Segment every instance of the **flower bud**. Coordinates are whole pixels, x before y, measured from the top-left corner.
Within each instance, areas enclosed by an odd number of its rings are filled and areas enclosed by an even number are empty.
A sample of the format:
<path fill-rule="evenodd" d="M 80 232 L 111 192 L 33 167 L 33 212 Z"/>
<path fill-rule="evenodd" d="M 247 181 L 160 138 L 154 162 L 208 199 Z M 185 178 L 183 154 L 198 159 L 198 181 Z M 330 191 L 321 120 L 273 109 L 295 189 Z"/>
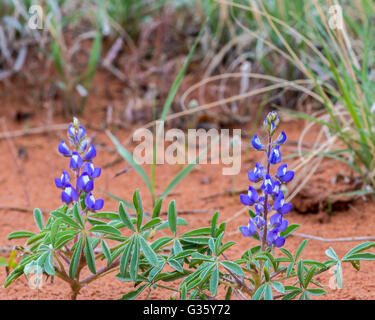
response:
<path fill-rule="evenodd" d="M 274 133 L 276 129 L 276 128 L 279 124 L 279 119 L 278 115 L 276 111 L 271 111 L 273 112 L 269 112 L 264 121 L 264 127 L 267 132 L 272 136 Z"/>

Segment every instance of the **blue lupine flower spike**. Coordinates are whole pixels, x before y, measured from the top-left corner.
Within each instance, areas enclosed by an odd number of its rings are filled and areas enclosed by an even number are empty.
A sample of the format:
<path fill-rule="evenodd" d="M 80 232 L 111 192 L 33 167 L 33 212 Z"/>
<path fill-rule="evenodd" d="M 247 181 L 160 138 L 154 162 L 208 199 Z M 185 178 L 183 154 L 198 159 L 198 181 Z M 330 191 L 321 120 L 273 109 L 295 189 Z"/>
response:
<path fill-rule="evenodd" d="M 260 190 L 262 194 L 258 195 L 258 191 L 253 187 L 249 186 L 248 194 L 241 194 L 240 199 L 241 203 L 247 206 L 254 206 L 255 210 L 255 217 L 250 218 L 247 226 L 241 226 L 240 230 L 244 237 L 248 237 L 258 234 L 262 244 L 262 250 L 264 250 L 269 246 L 282 247 L 285 243 L 285 237 L 281 234 L 288 228 L 288 220 L 284 219 L 285 214 L 289 213 L 292 209 L 292 203 L 285 203 L 285 197 L 281 187 L 282 185 L 291 181 L 294 177 L 294 172 L 287 169 L 287 164 L 281 164 L 277 169 L 276 176 L 271 173 L 272 165 L 279 164 L 282 159 L 280 148 L 286 141 L 287 137 L 283 130 L 274 141 L 272 138 L 279 124 L 280 120 L 277 113 L 273 111 L 268 113 L 263 123 L 268 136 L 268 144 L 264 146 L 261 142 L 258 135 L 254 135 L 251 141 L 253 147 L 257 150 L 265 150 L 267 155 L 266 159 L 267 163 L 264 167 L 257 162 L 253 170 L 248 171 L 248 180 L 254 183 L 261 181 Z"/>
<path fill-rule="evenodd" d="M 93 211 L 100 210 L 103 206 L 104 202 L 103 199 L 96 200 L 92 194 L 94 187 L 94 179 L 98 178 L 101 174 L 101 168 L 95 166 L 91 161 L 96 155 L 96 150 L 94 145 L 91 145 L 85 156 L 81 155 L 86 151 L 88 143 L 86 129 L 80 125 L 77 118 L 73 118 L 73 123 L 68 126 L 67 135 L 71 145 L 70 149 L 64 141 L 61 141 L 58 148 L 59 152 L 66 157 L 70 157 L 69 168 L 75 172 L 75 177 L 77 178 L 75 187 L 73 187 L 69 174 L 65 169 L 60 178 L 55 178 L 55 186 L 63 190 L 61 196 L 61 200 L 65 203 L 69 204 L 78 201 L 81 194 L 85 195 L 85 203 L 88 209 Z"/>

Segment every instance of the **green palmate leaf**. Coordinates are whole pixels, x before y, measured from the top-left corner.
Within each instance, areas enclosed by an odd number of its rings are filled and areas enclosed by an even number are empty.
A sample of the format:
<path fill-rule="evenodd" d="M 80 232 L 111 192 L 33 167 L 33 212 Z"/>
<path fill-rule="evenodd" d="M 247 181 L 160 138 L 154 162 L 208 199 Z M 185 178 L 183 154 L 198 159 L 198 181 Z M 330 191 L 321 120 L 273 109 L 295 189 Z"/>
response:
<path fill-rule="evenodd" d="M 168 261 L 167 261 L 169 265 L 177 271 L 182 273 L 183 272 L 183 268 L 181 264 L 175 259 L 168 259 Z"/>
<path fill-rule="evenodd" d="M 136 280 L 138 273 L 139 260 L 140 250 L 140 244 L 139 237 L 135 237 L 134 239 L 134 243 L 133 250 L 131 256 L 129 271 L 130 275 L 134 282 Z"/>
<path fill-rule="evenodd" d="M 184 226 L 188 225 L 187 221 L 183 218 L 177 217 L 177 221 L 176 222 L 177 226 L 182 226 L 180 225 Z M 156 230 L 160 230 L 164 229 L 169 228 L 169 221 L 166 221 L 164 222 L 156 228 Z"/>
<path fill-rule="evenodd" d="M 210 231 L 212 230 L 208 227 L 203 227 L 201 228 L 195 229 L 187 232 L 181 235 L 181 237 L 185 237 L 198 236 L 207 235 L 207 236 L 211 234 Z"/>
<path fill-rule="evenodd" d="M 252 298 L 252 300 L 260 300 L 263 295 L 266 288 L 266 285 L 264 284 L 262 285 L 257 289 Z"/>
<path fill-rule="evenodd" d="M 111 220 L 120 220 L 120 217 L 118 213 L 112 212 L 102 212 L 98 213 L 94 213 L 89 215 L 91 217 L 104 219 Z"/>
<path fill-rule="evenodd" d="M 235 244 L 237 243 L 233 241 L 229 241 L 231 242 L 228 242 L 223 245 L 222 246 L 217 253 L 217 256 L 221 255 L 222 253 Z"/>
<path fill-rule="evenodd" d="M 215 242 L 213 238 L 209 238 L 209 240 L 208 244 L 211 251 L 214 255 L 216 255 L 215 248 Z"/>
<path fill-rule="evenodd" d="M 177 231 L 177 216 L 176 205 L 175 200 L 172 200 L 169 205 L 168 210 L 168 219 L 169 227 L 173 234 L 176 235 Z"/>
<path fill-rule="evenodd" d="M 64 222 L 65 223 L 75 228 L 80 229 L 81 229 L 81 226 L 75 222 L 72 218 L 68 216 L 64 213 L 61 211 L 55 211 L 51 212 L 51 215 L 58 218 L 62 218 Z"/>
<path fill-rule="evenodd" d="M 285 292 L 285 289 L 282 283 L 278 282 L 271 282 L 272 287 L 277 291 L 282 294 L 286 293 Z"/>
<path fill-rule="evenodd" d="M 209 289 L 213 296 L 215 296 L 217 293 L 218 286 L 219 280 L 219 269 L 217 263 L 211 275 L 209 286 L 210 289 Z"/>
<path fill-rule="evenodd" d="M 56 275 L 55 274 L 55 271 L 53 265 L 53 255 L 52 251 L 48 251 L 47 253 L 46 251 L 46 256 L 45 261 L 43 267 L 44 271 L 48 274 L 52 276 Z"/>
<path fill-rule="evenodd" d="M 290 260 L 290 262 L 294 260 L 293 256 L 288 250 L 284 248 L 280 248 L 280 249 Z"/>
<path fill-rule="evenodd" d="M 220 212 L 216 212 L 213 216 L 212 220 L 211 221 L 210 235 L 213 237 L 215 237 L 216 236 L 217 224 L 219 213 Z"/>
<path fill-rule="evenodd" d="M 181 243 L 190 243 L 195 244 L 208 245 L 209 238 L 201 237 L 185 237 L 180 239 L 181 241 Z"/>
<path fill-rule="evenodd" d="M 124 250 L 123 251 L 120 261 L 120 274 L 121 276 L 125 276 L 128 264 L 129 264 L 131 254 L 133 250 L 134 240 L 136 238 L 132 237 L 129 243 L 126 245 Z M 112 256 L 112 261 L 115 257 Z"/>
<path fill-rule="evenodd" d="M 45 238 L 46 234 L 45 232 L 41 232 L 40 234 L 36 234 L 32 236 L 27 240 L 26 245 L 30 245 L 37 242 L 43 238 Z"/>
<path fill-rule="evenodd" d="M 133 203 L 136 209 L 137 219 L 136 218 L 137 230 L 139 231 L 141 227 L 143 221 L 143 217 L 144 211 L 143 213 L 143 208 L 138 189 L 134 192 L 133 197 Z"/>
<path fill-rule="evenodd" d="M 311 289 L 307 289 L 306 292 L 307 292 L 311 295 L 317 296 L 324 295 L 327 293 L 325 290 L 317 288 L 309 288 Z"/>
<path fill-rule="evenodd" d="M 232 295 L 233 291 L 232 287 L 229 286 L 226 292 L 225 299 L 226 300 L 230 300 Z"/>
<path fill-rule="evenodd" d="M 307 273 L 304 280 L 303 285 L 304 288 L 307 288 L 309 284 L 312 279 L 313 276 L 316 269 L 315 266 L 312 266 Z"/>
<path fill-rule="evenodd" d="M 147 286 L 150 286 L 147 283 L 140 286 L 135 290 L 131 291 L 128 293 L 122 296 L 119 300 L 132 300 L 139 296 Z"/>
<path fill-rule="evenodd" d="M 130 217 L 127 211 L 123 202 L 121 201 L 119 205 L 119 215 L 121 220 L 125 225 L 126 226 L 131 230 L 135 232 L 136 231 L 134 227 Z"/>
<path fill-rule="evenodd" d="M 107 225 L 98 225 L 93 227 L 92 228 L 88 230 L 92 232 L 97 232 L 105 234 L 109 234 L 117 236 L 121 236 L 121 232 L 117 229 L 111 226 Z"/>
<path fill-rule="evenodd" d="M 187 292 L 186 285 L 183 285 L 181 289 L 180 290 L 180 300 L 187 300 Z"/>
<path fill-rule="evenodd" d="M 355 253 L 350 255 L 345 258 L 342 259 L 342 261 L 354 261 L 359 260 L 374 261 L 375 259 L 375 254 L 371 253 L 367 252 L 369 253 Z"/>
<path fill-rule="evenodd" d="M 347 252 L 344 257 L 343 260 L 347 257 L 355 253 L 356 253 L 369 249 L 373 247 L 375 247 L 375 243 L 373 242 L 366 242 L 359 245 L 358 245 L 352 249 Z"/>
<path fill-rule="evenodd" d="M 341 264 L 339 261 L 335 267 L 334 272 L 336 283 L 339 289 L 342 289 L 343 287 L 343 278 Z"/>
<path fill-rule="evenodd" d="M 215 241 L 215 245 L 214 252 L 217 253 L 219 252 L 219 249 L 222 243 L 222 240 L 224 236 L 224 232 L 221 232 L 217 237 Z"/>
<path fill-rule="evenodd" d="M 148 177 L 145 172 L 140 165 L 136 163 L 132 155 L 126 148 L 122 146 L 116 138 L 108 131 L 106 131 L 107 134 L 110 138 L 116 147 L 117 151 L 123 159 L 127 161 L 133 168 L 141 177 L 143 179 L 147 186 L 151 193 L 153 189 L 152 185 Z"/>
<path fill-rule="evenodd" d="M 107 260 L 107 265 L 108 265 L 112 262 L 111 253 L 109 248 L 105 240 L 103 238 L 101 241 L 101 246 L 103 253 Z"/>
<path fill-rule="evenodd" d="M 332 259 L 337 260 L 335 261 L 339 261 L 339 259 L 336 253 L 335 252 L 331 246 L 330 248 L 325 251 L 326 255 Z"/>
<path fill-rule="evenodd" d="M 22 238 L 29 238 L 35 235 L 35 233 L 27 231 L 16 231 L 11 233 L 7 236 L 7 240 L 17 239 Z"/>
<path fill-rule="evenodd" d="M 295 261 L 297 261 L 302 252 L 306 246 L 308 242 L 309 241 L 305 239 L 305 241 L 304 239 L 298 248 L 296 252 L 295 259 Z"/>
<path fill-rule="evenodd" d="M 69 269 L 69 275 L 71 279 L 74 279 L 76 275 L 77 270 L 81 256 L 83 241 L 83 237 L 81 236 L 78 241 L 76 246 L 75 247 L 70 264 Z"/>
<path fill-rule="evenodd" d="M 61 248 L 64 245 L 73 239 L 75 235 L 79 233 L 79 231 L 77 230 L 67 230 L 65 231 L 61 231 L 57 234 L 55 238 L 54 249 L 57 250 Z"/>
<path fill-rule="evenodd" d="M 265 285 L 264 294 L 264 300 L 273 300 L 273 295 L 271 285 L 267 284 Z"/>
<path fill-rule="evenodd" d="M 180 241 L 176 238 L 174 241 L 173 247 L 173 251 L 174 255 L 176 255 L 182 252 L 183 251 Z"/>
<path fill-rule="evenodd" d="M 158 263 L 158 259 L 156 254 L 152 248 L 149 245 L 145 239 L 141 236 L 138 237 L 138 238 L 143 252 L 146 258 L 150 263 L 151 265 L 156 266 Z"/>
<path fill-rule="evenodd" d="M 76 202 L 73 208 L 73 214 L 76 220 L 81 226 L 83 229 L 84 227 L 84 222 L 80 213 L 78 202 L 77 204 Z"/>
<path fill-rule="evenodd" d="M 297 274 L 300 284 L 303 285 L 304 283 L 304 264 L 303 260 L 300 260 L 297 265 Z"/>
<path fill-rule="evenodd" d="M 44 228 L 43 216 L 41 210 L 37 208 L 35 210 L 34 208 L 33 216 L 34 214 L 34 219 L 37 225 L 40 230 L 43 230 Z"/>
<path fill-rule="evenodd" d="M 162 198 L 158 198 L 154 206 L 153 212 L 152 214 L 152 218 L 155 218 L 160 216 L 161 208 L 163 200 Z"/>
<path fill-rule="evenodd" d="M 63 221 L 62 218 L 57 218 L 52 224 L 50 234 L 51 241 L 54 246 L 55 242 L 55 239 L 57 234 L 59 230 L 60 225 L 62 222 Z"/>
<path fill-rule="evenodd" d="M 293 299 L 301 293 L 301 289 L 297 289 L 295 290 L 294 290 L 289 293 L 282 298 L 282 300 L 291 300 Z"/>
<path fill-rule="evenodd" d="M 280 233 L 280 236 L 282 236 L 286 237 L 293 233 L 296 230 L 301 226 L 297 224 L 292 224 L 290 225 L 289 225 L 285 231 Z"/>
<path fill-rule="evenodd" d="M 156 251 L 164 246 L 170 245 L 172 243 L 173 239 L 172 237 L 162 237 L 154 241 L 151 245 L 152 249 Z"/>
<path fill-rule="evenodd" d="M 241 276 L 245 276 L 244 275 L 242 268 L 237 264 L 231 261 L 220 261 L 221 265 L 228 270 L 229 270 L 237 275 Z"/>
<path fill-rule="evenodd" d="M 154 218 L 144 225 L 141 229 L 142 232 L 155 227 L 161 224 L 162 223 L 162 219 L 158 218 L 160 217 L 155 217 L 157 218 Z"/>
<path fill-rule="evenodd" d="M 94 274 L 96 274 L 96 269 L 95 258 L 93 248 L 88 236 L 86 235 L 85 247 L 84 248 L 84 253 L 86 257 L 87 264 L 89 268 L 90 271 Z"/>

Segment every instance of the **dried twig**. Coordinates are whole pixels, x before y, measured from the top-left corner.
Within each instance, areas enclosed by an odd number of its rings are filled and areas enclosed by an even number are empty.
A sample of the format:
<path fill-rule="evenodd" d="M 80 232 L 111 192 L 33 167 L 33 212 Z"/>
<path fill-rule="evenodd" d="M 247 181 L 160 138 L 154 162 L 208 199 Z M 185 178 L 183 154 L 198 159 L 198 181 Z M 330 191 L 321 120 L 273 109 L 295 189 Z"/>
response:
<path fill-rule="evenodd" d="M 10 131 L 0 134 L 0 139 L 14 138 L 24 136 L 36 134 L 41 134 L 53 131 L 57 131 L 67 129 L 69 125 L 65 124 L 55 124 L 57 125 L 52 125 L 44 126 L 33 128 L 21 130 Z"/>
<path fill-rule="evenodd" d="M 352 237 L 332 238 L 326 238 L 315 236 L 299 233 L 292 233 L 291 236 L 300 237 L 307 239 L 310 239 L 325 242 L 342 242 L 361 241 L 373 241 L 375 240 L 375 236 L 366 236 Z"/>

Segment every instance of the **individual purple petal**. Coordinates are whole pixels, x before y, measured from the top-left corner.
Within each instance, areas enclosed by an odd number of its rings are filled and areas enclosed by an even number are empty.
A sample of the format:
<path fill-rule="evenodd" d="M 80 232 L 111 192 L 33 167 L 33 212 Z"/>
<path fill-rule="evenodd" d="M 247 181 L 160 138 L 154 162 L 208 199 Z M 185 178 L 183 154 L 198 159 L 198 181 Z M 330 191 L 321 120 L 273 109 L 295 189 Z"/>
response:
<path fill-rule="evenodd" d="M 94 210 L 95 204 L 95 199 L 91 192 L 87 194 L 85 198 L 85 204 L 89 209 Z"/>
<path fill-rule="evenodd" d="M 262 185 L 261 188 L 264 192 L 264 193 L 268 194 L 272 194 L 273 190 L 273 181 L 269 174 L 266 174 Z"/>
<path fill-rule="evenodd" d="M 249 221 L 248 226 L 241 226 L 240 229 L 241 233 L 246 237 L 250 237 L 252 235 L 256 233 L 256 227 L 250 217 Z"/>
<path fill-rule="evenodd" d="M 285 237 L 281 236 L 277 238 L 276 238 L 274 242 L 274 245 L 277 247 L 282 247 L 285 243 L 285 239 L 286 241 Z"/>
<path fill-rule="evenodd" d="M 254 170 L 250 170 L 248 173 L 248 179 L 253 182 L 256 182 L 262 178 L 263 178 L 264 174 L 264 167 L 263 167 L 257 163 L 256 164 Z"/>
<path fill-rule="evenodd" d="M 288 220 L 286 220 L 284 219 L 280 225 L 279 227 L 279 231 L 281 232 L 285 231 L 288 226 Z"/>
<path fill-rule="evenodd" d="M 278 196 L 276 198 L 273 205 L 274 208 L 277 212 L 284 204 L 284 195 L 281 191 Z"/>
<path fill-rule="evenodd" d="M 80 169 L 82 167 L 83 163 L 82 159 L 78 152 L 73 152 L 69 165 L 70 169 L 75 170 Z"/>
<path fill-rule="evenodd" d="M 294 176 L 294 172 L 292 171 L 287 171 L 283 177 L 281 178 L 282 182 L 287 183 L 291 181 L 292 179 L 293 181 Z"/>
<path fill-rule="evenodd" d="M 102 209 L 104 204 L 104 200 L 103 199 L 99 199 L 95 201 L 94 210 L 98 210 Z"/>
<path fill-rule="evenodd" d="M 277 146 L 273 148 L 272 147 L 271 153 L 269 158 L 269 162 L 272 164 L 277 164 L 281 162 L 281 155 L 280 148 L 281 147 Z"/>
<path fill-rule="evenodd" d="M 68 130 L 68 137 L 72 139 L 74 139 L 75 135 L 75 129 L 73 125 L 69 125 Z"/>
<path fill-rule="evenodd" d="M 279 195 L 280 191 L 280 181 L 275 180 L 273 183 L 273 194 L 276 198 Z"/>
<path fill-rule="evenodd" d="M 240 200 L 242 204 L 249 206 L 253 205 L 253 203 L 251 199 L 248 195 L 242 194 L 240 194 Z"/>
<path fill-rule="evenodd" d="M 78 133 L 78 137 L 81 141 L 86 135 L 86 130 L 83 128 L 85 127 L 79 126 Z"/>
<path fill-rule="evenodd" d="M 241 194 L 240 197 L 241 202 L 245 205 L 249 205 L 250 206 L 254 204 L 258 199 L 258 194 L 256 190 L 253 187 L 249 186 L 248 194 L 247 195 Z"/>
<path fill-rule="evenodd" d="M 93 174 L 92 173 L 91 178 L 96 178 L 100 176 L 101 172 L 101 168 L 97 167 L 96 169 L 95 167 Z"/>
<path fill-rule="evenodd" d="M 62 191 L 61 196 L 62 201 L 66 203 L 70 203 L 72 201 L 70 197 L 67 195 L 65 191 Z"/>
<path fill-rule="evenodd" d="M 279 213 L 275 213 L 275 214 L 271 216 L 270 220 L 270 224 L 273 226 L 275 226 L 279 227 L 281 225 L 283 216 Z"/>
<path fill-rule="evenodd" d="M 262 217 L 258 216 L 257 216 L 253 218 L 253 220 L 258 229 L 262 228 L 266 223 L 264 219 Z"/>
<path fill-rule="evenodd" d="M 94 186 L 94 184 L 87 173 L 84 173 L 78 178 L 77 183 L 77 188 L 86 192 L 89 192 L 93 190 Z"/>
<path fill-rule="evenodd" d="M 264 145 L 262 145 L 262 143 L 260 141 L 259 137 L 256 135 L 254 135 L 251 141 L 253 147 L 257 150 L 264 150 L 266 149 Z"/>
<path fill-rule="evenodd" d="M 278 232 L 278 230 L 279 229 L 275 228 L 269 231 L 268 232 L 266 237 L 267 241 L 270 244 L 268 245 L 272 245 L 277 238 Z"/>
<path fill-rule="evenodd" d="M 56 178 L 55 181 L 56 186 L 59 188 L 63 188 L 69 185 L 70 185 L 70 178 L 68 172 L 65 170 L 63 170 L 63 172 L 60 178 Z"/>
<path fill-rule="evenodd" d="M 277 170 L 277 177 L 284 183 L 290 182 L 294 177 L 294 172 L 292 171 L 288 171 L 286 170 L 287 166 L 287 164 L 281 164 Z"/>
<path fill-rule="evenodd" d="M 91 145 L 87 153 L 84 158 L 85 161 L 88 161 L 93 159 L 96 155 L 96 149 L 94 145 Z"/>
<path fill-rule="evenodd" d="M 287 137 L 284 131 L 282 131 L 278 137 L 274 142 L 273 144 L 276 145 L 281 145 L 285 143 L 287 139 Z"/>
<path fill-rule="evenodd" d="M 78 199 L 78 193 L 74 188 L 73 186 L 69 185 L 68 185 L 62 193 L 62 201 L 68 203 L 69 203 Z"/>
<path fill-rule="evenodd" d="M 282 214 L 286 214 L 290 212 L 292 209 L 292 204 L 290 203 L 285 203 L 279 210 L 278 208 L 278 212 Z"/>
<path fill-rule="evenodd" d="M 60 178 L 55 178 L 55 184 L 57 188 L 63 188 L 63 186 L 62 182 Z"/>
<path fill-rule="evenodd" d="M 79 143 L 78 149 L 80 153 L 81 151 L 81 153 L 85 151 L 87 147 L 88 143 L 87 144 L 87 139 L 84 139 L 80 142 Z"/>
<path fill-rule="evenodd" d="M 67 156 L 71 156 L 71 152 L 67 145 L 66 145 L 65 141 L 61 141 L 58 147 L 58 150 L 62 155 Z"/>

